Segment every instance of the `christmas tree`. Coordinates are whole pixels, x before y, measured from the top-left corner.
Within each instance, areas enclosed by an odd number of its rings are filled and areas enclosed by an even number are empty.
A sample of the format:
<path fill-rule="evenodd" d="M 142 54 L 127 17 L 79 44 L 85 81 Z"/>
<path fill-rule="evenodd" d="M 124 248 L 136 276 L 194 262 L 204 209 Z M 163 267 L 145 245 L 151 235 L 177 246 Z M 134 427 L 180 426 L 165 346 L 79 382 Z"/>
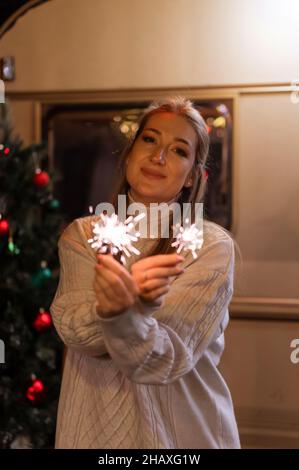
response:
<path fill-rule="evenodd" d="M 53 175 L 47 172 L 47 154 L 45 144 L 33 145 L 25 147 L 19 137 L 13 137 L 9 108 L 7 104 L 0 104 L 0 311 L 0 338 L 1 342 L 0 373 L 0 448 L 51 448 L 54 444 L 55 425 L 61 374 L 62 345 L 52 324 L 49 308 L 57 287 L 59 272 L 59 264 L 57 250 L 57 242 L 62 229 L 62 217 L 59 210 L 59 201 L 53 197 Z"/>

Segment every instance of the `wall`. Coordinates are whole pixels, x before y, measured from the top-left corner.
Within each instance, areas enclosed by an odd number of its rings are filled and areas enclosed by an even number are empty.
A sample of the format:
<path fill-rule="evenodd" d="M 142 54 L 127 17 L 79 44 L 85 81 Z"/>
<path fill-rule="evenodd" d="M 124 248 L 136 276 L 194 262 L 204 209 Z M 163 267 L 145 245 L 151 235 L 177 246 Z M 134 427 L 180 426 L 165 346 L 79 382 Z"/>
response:
<path fill-rule="evenodd" d="M 226 347 L 221 365 L 221 369 L 230 387 L 233 398 L 243 445 L 249 447 L 299 448 L 299 402 L 298 398 L 299 382 L 299 363 L 295 364 L 290 361 L 291 352 L 295 350 L 289 346 L 294 338 L 299 338 L 298 322 L 240 320 L 234 319 L 226 333 Z"/>
<path fill-rule="evenodd" d="M 0 55 L 14 54 L 17 66 L 17 80 L 7 86 L 8 90 L 54 90 L 99 89 L 192 86 L 251 83 L 289 83 L 299 75 L 298 36 L 299 5 L 297 0 L 155 0 L 148 1 L 132 0 L 53 0 L 28 12 L 1 40 Z"/>
<path fill-rule="evenodd" d="M 54 0 L 29 12 L 3 37 L 0 46 L 0 57 L 9 53 L 16 57 L 16 81 L 5 85 L 8 92 L 129 89 L 134 88 L 205 87 L 240 84 L 288 84 L 299 75 L 299 5 L 298 1 L 242 0 L 154 0 L 148 1 L 126 0 Z M 234 192 L 235 221 L 234 234 L 243 254 L 243 268 L 238 275 L 235 292 L 238 296 L 299 299 L 298 207 L 299 141 L 298 137 L 299 105 L 291 103 L 289 93 L 247 94 L 239 92 L 235 119 Z M 227 332 L 227 345 L 222 364 L 222 368 L 232 390 L 244 446 L 299 446 L 299 402 L 296 391 L 299 387 L 298 367 L 290 362 L 290 340 L 299 336 L 299 322 L 232 319 Z M 12 101 L 16 128 L 29 143 L 33 135 L 32 122 L 33 102 L 25 99 Z"/>
<path fill-rule="evenodd" d="M 237 153 L 235 157 L 238 170 L 236 177 L 238 182 L 238 191 L 235 195 L 238 200 L 238 209 L 236 235 L 244 256 L 243 277 L 236 290 L 236 295 L 254 296 L 299 298 L 299 252 L 298 248 L 299 230 L 299 220 L 297 216 L 299 201 L 298 175 L 299 171 L 299 141 L 298 137 L 299 115 L 299 104 L 293 104 L 288 94 L 269 95 L 241 95 L 239 108 Z"/>

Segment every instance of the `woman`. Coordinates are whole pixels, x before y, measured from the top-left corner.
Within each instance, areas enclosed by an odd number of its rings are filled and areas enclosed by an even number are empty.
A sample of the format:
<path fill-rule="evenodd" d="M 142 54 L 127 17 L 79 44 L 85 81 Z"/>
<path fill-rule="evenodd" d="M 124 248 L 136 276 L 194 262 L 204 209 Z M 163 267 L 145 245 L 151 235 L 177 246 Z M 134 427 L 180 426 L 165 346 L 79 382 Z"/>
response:
<path fill-rule="evenodd" d="M 224 346 L 224 331 L 228 322 L 228 306 L 233 293 L 234 248 L 233 240 L 225 230 L 212 222 L 204 221 L 203 228 L 204 243 L 195 260 L 190 252 L 181 258 L 171 246 L 172 237 L 157 239 L 141 238 L 135 245 L 143 255 L 127 258 L 127 268 L 108 255 L 97 256 L 87 241 L 92 235 L 92 221 L 97 220 L 96 215 L 76 220 L 66 228 L 59 241 L 61 272 L 60 282 L 51 309 L 55 326 L 67 349 L 59 404 L 56 439 L 56 448 L 91 448 L 106 449 L 127 448 L 152 449 L 239 448 L 239 438 L 230 393 L 217 368 Z M 190 101 L 180 97 L 165 100 L 149 107 L 142 118 L 137 132 L 123 156 L 124 175 L 116 194 L 126 194 L 129 202 L 143 203 L 147 211 L 151 202 L 190 202 L 192 206 L 203 200 L 205 186 L 204 169 L 208 154 L 209 140 L 204 121 Z"/>

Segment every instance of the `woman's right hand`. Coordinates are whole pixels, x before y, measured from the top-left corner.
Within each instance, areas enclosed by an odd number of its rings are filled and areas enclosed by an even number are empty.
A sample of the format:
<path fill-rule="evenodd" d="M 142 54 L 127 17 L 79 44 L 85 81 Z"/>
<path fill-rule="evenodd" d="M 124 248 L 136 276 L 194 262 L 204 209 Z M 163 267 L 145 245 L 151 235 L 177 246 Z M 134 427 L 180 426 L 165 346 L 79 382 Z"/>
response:
<path fill-rule="evenodd" d="M 183 273 L 184 269 L 178 265 L 185 259 L 183 257 L 175 253 L 173 254 L 163 254 L 146 257 L 134 263 L 131 267 L 131 273 L 140 290 L 139 296 L 146 301 L 158 301 L 162 303 L 164 297 L 170 288 L 170 277 L 179 275 Z"/>

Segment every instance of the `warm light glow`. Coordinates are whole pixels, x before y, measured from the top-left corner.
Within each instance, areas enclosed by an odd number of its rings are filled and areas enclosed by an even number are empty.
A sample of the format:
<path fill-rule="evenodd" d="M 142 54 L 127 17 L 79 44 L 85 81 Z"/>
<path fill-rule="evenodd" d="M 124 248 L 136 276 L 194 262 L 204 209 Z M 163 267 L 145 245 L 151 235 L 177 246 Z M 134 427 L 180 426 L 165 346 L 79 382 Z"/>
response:
<path fill-rule="evenodd" d="M 213 123 L 213 126 L 217 128 L 222 127 L 223 129 L 226 125 L 226 121 L 224 117 L 222 116 L 220 116 L 216 118 Z"/>
<path fill-rule="evenodd" d="M 125 123 L 123 123 L 120 127 L 121 132 L 125 134 L 127 134 L 128 133 L 130 129 L 129 126 Z"/>

